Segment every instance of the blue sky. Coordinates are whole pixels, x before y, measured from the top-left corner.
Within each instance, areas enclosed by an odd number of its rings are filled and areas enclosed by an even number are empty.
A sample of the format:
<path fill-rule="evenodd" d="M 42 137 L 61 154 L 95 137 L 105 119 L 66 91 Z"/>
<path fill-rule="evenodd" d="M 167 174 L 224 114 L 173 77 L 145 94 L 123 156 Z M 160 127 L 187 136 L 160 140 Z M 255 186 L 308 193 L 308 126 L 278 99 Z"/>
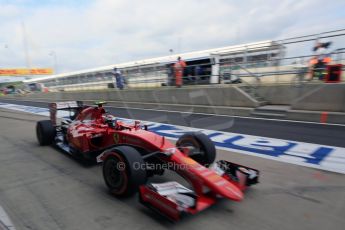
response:
<path fill-rule="evenodd" d="M 21 24 L 24 23 L 26 32 L 25 36 L 29 47 L 29 54 L 31 66 L 38 67 L 53 67 L 53 57 L 48 55 L 52 50 L 56 53 L 59 72 L 64 72 L 113 64 L 145 58 L 167 55 L 171 48 L 178 52 L 185 52 L 269 39 L 277 39 L 321 32 L 336 29 L 345 28 L 345 0 L 337 0 L 329 2 L 318 0 L 295 1 L 291 0 L 268 0 L 264 1 L 256 0 L 181 0 L 169 1 L 147 0 L 100 0 L 96 1 L 86 0 L 69 1 L 63 0 L 34 1 L 18 0 L 0 0 L 0 68 L 13 67 L 26 67 L 26 62 L 23 45 L 23 33 Z M 344 38 L 336 38 L 333 47 L 345 45 Z"/>

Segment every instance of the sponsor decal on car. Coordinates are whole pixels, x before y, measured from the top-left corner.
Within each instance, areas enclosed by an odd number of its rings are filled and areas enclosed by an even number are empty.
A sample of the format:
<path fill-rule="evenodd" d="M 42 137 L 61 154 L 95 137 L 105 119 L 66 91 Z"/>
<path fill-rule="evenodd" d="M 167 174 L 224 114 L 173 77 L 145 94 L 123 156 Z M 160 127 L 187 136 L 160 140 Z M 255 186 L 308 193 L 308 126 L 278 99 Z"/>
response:
<path fill-rule="evenodd" d="M 114 143 L 117 144 L 119 143 L 119 134 L 118 133 L 114 133 L 113 139 L 114 137 Z"/>

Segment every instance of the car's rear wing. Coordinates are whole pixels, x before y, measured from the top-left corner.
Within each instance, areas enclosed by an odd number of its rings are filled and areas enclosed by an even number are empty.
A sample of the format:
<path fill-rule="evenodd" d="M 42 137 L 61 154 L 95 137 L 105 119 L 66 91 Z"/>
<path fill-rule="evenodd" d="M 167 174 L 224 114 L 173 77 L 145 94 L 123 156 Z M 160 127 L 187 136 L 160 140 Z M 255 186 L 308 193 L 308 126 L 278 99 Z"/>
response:
<path fill-rule="evenodd" d="M 81 101 L 65 101 L 63 102 L 57 102 L 51 103 L 49 104 L 50 116 L 50 120 L 51 120 L 53 125 L 55 126 L 56 124 L 56 115 L 58 110 L 70 110 L 68 111 L 75 110 L 81 108 L 83 108 L 83 102 Z"/>
<path fill-rule="evenodd" d="M 83 102 L 81 101 L 66 101 L 62 102 L 55 102 L 50 104 L 50 105 L 54 105 L 54 106 L 57 110 L 72 109 L 79 108 L 83 107 Z"/>

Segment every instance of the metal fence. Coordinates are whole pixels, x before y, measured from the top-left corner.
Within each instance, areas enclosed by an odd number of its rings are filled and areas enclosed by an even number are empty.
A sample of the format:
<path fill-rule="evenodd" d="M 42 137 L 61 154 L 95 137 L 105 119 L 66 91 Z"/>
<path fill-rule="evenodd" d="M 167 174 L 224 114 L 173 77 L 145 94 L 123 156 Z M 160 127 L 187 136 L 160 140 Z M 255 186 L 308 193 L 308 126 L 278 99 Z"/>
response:
<path fill-rule="evenodd" d="M 188 64 L 184 71 L 183 82 L 184 85 L 201 85 L 210 84 L 212 79 L 218 79 L 212 84 L 239 84 L 250 87 L 255 87 L 261 84 L 293 84 L 308 83 L 313 81 L 307 81 L 310 73 L 310 67 L 309 62 L 315 55 L 311 50 L 315 43 L 319 40 L 332 42 L 331 48 L 326 53 L 332 60 L 331 64 L 345 64 L 345 29 L 321 33 L 278 40 L 272 42 L 281 50 L 278 55 L 271 55 L 270 50 L 273 46 L 264 46 L 258 47 L 262 50 L 266 50 L 255 56 L 250 56 L 250 53 L 245 50 L 241 53 L 231 55 L 210 54 L 210 59 L 208 63 L 200 64 Z M 173 63 L 152 63 L 149 65 L 140 65 L 127 69 L 121 69 L 126 88 L 137 88 L 162 87 L 175 86 L 175 81 L 174 72 L 172 66 Z M 43 84 L 52 91 L 83 90 L 116 88 L 116 83 L 110 70 L 77 75 L 63 79 L 52 79 Z M 216 66 L 219 71 L 213 71 Z"/>

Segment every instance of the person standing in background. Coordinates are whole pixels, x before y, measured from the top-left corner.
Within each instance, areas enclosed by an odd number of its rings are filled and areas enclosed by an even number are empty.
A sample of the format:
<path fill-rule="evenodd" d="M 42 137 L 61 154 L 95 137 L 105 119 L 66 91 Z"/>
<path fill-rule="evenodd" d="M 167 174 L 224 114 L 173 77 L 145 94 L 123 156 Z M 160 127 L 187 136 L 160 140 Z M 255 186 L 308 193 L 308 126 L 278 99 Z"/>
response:
<path fill-rule="evenodd" d="M 115 67 L 113 70 L 112 74 L 113 74 L 115 79 L 114 80 L 114 86 L 116 83 L 116 87 L 120 89 L 121 91 L 124 87 L 124 82 L 123 78 L 121 74 L 121 71 L 119 70 Z"/>
<path fill-rule="evenodd" d="M 311 80 L 315 77 L 319 79 L 319 80 L 323 80 L 327 73 L 326 69 L 327 65 L 331 62 L 331 58 L 328 49 L 332 42 L 325 42 L 323 43 L 319 41 L 316 41 L 316 43 L 314 47 L 313 46 L 314 57 L 311 58 L 310 62 L 310 66 Z"/>
<path fill-rule="evenodd" d="M 185 61 L 182 60 L 181 57 L 178 57 L 176 62 L 173 67 L 174 69 L 175 79 L 176 87 L 181 87 L 183 82 L 183 76 L 184 70 L 186 67 L 187 66 Z"/>

